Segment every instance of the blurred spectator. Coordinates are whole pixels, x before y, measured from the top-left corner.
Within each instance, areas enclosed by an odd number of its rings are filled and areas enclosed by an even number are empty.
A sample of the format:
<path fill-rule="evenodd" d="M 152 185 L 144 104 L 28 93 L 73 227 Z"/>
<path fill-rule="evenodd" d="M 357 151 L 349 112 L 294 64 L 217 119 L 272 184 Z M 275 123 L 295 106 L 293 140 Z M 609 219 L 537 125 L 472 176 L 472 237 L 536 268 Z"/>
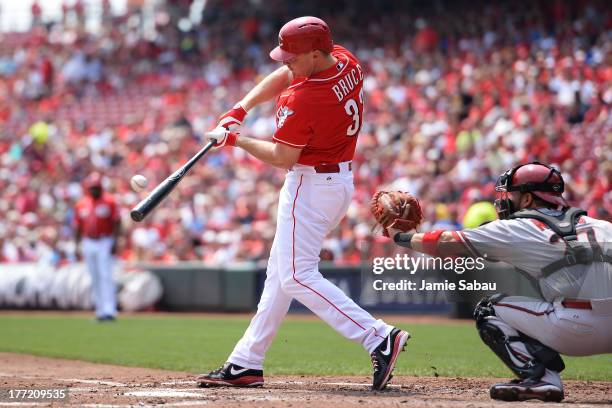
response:
<path fill-rule="evenodd" d="M 104 172 L 109 180 L 108 191 L 116 195 L 125 232 L 119 255 L 125 260 L 160 261 L 195 260 L 217 263 L 266 260 L 273 236 L 276 204 L 283 174 L 256 162 L 237 150 L 210 155 L 192 171 L 156 212 L 142 224 L 132 224 L 127 211 L 142 197 L 129 189 L 129 178 L 136 173 L 145 175 L 154 187 L 201 147 L 199 137 L 243 92 L 277 66 L 268 58 L 273 34 L 288 15 L 321 15 L 334 29 L 334 38 L 356 51 L 365 71 L 366 110 L 354 166 L 356 193 L 348 215 L 326 243 L 324 257 L 341 264 L 359 261 L 359 250 L 370 234 L 369 200 L 374 191 L 384 187 L 407 190 L 418 196 L 430 212 L 425 227 L 458 228 L 472 204 L 493 199 L 493 183 L 500 172 L 518 163 L 537 159 L 558 166 L 568 181 L 566 195 L 573 205 L 583 207 L 594 217 L 612 220 L 612 121 L 611 18 L 609 5 L 602 0 L 539 2 L 526 1 L 370 2 L 360 0 L 338 3 L 321 0 L 293 3 L 278 1 L 252 2 L 209 0 L 199 24 L 189 20 L 189 2 L 156 6 L 153 25 L 144 24 L 138 8 L 123 16 L 112 16 L 108 1 L 104 7 L 104 25 L 99 33 L 89 34 L 71 22 L 83 18 L 85 1 L 65 7 L 66 22 L 32 28 L 28 33 L 5 33 L 0 44 L 0 211 L 5 239 L 0 248 L 5 262 L 35 261 L 39 253 L 30 242 L 54 242 L 45 227 L 56 229 L 59 261 L 73 260 L 74 247 L 70 225 L 71 209 L 82 194 L 79 182 L 93 170 Z M 273 104 L 250 114 L 242 130 L 255 137 L 270 137 L 274 130 Z M 31 212 L 37 221 L 26 226 L 22 217 Z"/>
<path fill-rule="evenodd" d="M 32 23 L 32 27 L 40 26 L 42 23 L 42 9 L 38 1 L 36 0 L 32 3 L 31 7 Z"/>
<path fill-rule="evenodd" d="M 494 206 L 491 202 L 487 201 L 481 201 L 473 204 L 468 208 L 465 215 L 463 219 L 463 224 L 465 229 L 472 228 L 476 228 L 484 224 L 498 219 L 497 212 Z"/>

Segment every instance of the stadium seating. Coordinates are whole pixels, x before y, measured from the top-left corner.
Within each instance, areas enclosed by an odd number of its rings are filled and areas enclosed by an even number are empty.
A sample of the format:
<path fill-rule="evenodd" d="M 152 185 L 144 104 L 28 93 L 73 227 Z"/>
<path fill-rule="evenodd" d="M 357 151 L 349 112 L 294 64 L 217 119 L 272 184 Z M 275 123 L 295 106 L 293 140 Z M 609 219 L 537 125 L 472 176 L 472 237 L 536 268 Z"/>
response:
<path fill-rule="evenodd" d="M 129 220 L 129 209 L 141 197 L 129 189 L 129 178 L 136 173 L 144 174 L 154 186 L 194 153 L 201 144 L 200 135 L 215 124 L 216 117 L 235 103 L 258 80 L 276 66 L 266 55 L 276 39 L 276 31 L 289 12 L 311 13 L 326 3 L 316 1 L 288 11 L 281 1 L 260 2 L 276 12 L 247 14 L 237 2 L 210 1 L 201 24 L 189 32 L 181 32 L 172 24 L 158 25 L 154 41 L 128 23 L 130 16 L 122 16 L 95 35 L 57 24 L 49 28 L 37 27 L 26 33 L 2 33 L 0 47 L 0 262 L 69 262 L 76 259 L 70 214 L 81 193 L 80 181 L 95 168 L 106 174 L 105 188 L 121 202 L 124 234 L 119 245 L 124 260 L 169 262 L 188 259 L 220 264 L 235 261 L 265 262 L 275 231 L 275 205 L 284 174 L 252 159 L 236 148 L 207 156 L 148 220 L 140 225 Z M 366 113 L 355 160 L 356 192 L 349 214 L 325 242 L 325 258 L 344 264 L 358 261 L 354 248 L 370 235 L 369 198 L 382 186 L 410 191 L 422 199 L 427 221 L 423 228 L 460 222 L 471 204 L 492 199 L 496 175 L 514 164 L 535 159 L 557 165 L 568 179 L 567 197 L 572 204 L 587 209 L 591 216 L 612 220 L 612 123 L 610 119 L 612 69 L 609 65 L 612 21 L 606 1 L 511 2 L 461 1 L 419 5 L 419 13 L 410 12 L 410 2 L 381 2 L 358 20 L 360 2 L 347 2 L 345 9 L 322 8 L 337 41 L 358 55 L 366 72 Z M 243 134 L 269 139 L 274 131 L 273 106 L 263 106 L 248 114 Z M 31 126 L 39 120 L 49 124 L 48 134 L 32 135 Z"/>

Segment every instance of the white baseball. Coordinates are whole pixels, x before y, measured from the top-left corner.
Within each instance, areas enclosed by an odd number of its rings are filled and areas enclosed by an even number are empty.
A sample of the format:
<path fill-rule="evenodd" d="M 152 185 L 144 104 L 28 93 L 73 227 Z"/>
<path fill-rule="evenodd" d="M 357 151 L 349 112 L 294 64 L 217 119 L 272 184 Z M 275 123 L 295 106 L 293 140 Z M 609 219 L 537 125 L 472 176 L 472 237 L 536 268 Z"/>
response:
<path fill-rule="evenodd" d="M 148 183 L 148 181 L 146 177 L 142 175 L 137 174 L 132 177 L 130 181 L 130 184 L 133 190 L 137 192 L 143 191 L 146 187 Z"/>

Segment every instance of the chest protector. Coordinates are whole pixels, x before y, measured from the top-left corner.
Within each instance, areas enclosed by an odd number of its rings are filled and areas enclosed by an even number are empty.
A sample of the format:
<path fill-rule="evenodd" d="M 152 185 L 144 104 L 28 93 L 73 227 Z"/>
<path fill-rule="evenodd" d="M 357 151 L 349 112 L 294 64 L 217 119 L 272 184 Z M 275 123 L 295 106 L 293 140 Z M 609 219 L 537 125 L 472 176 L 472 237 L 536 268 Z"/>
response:
<path fill-rule="evenodd" d="M 603 262 L 612 263 L 612 255 L 604 253 L 598 242 L 596 241 L 594 231 L 590 228 L 587 232 L 588 242 L 577 240 L 576 226 L 580 217 L 586 215 L 587 211 L 574 207 L 570 207 L 560 212 L 556 211 L 549 211 L 537 209 L 526 209 L 515 212 L 508 217 L 511 219 L 528 218 L 537 220 L 548 226 L 561 239 L 565 242 L 566 246 L 565 254 L 563 258 L 553 262 L 542 269 L 543 275 L 546 277 L 562 268 L 581 264 L 586 265 L 596 262 Z"/>

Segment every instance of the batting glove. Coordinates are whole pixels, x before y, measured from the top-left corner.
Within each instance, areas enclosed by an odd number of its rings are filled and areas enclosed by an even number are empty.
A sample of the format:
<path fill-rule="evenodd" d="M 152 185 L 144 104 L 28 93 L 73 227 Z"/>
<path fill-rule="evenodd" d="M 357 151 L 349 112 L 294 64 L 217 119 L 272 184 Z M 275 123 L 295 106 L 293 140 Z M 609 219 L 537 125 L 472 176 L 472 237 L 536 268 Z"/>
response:
<path fill-rule="evenodd" d="M 226 146 L 235 146 L 238 134 L 230 131 L 226 128 L 222 126 L 219 126 L 211 131 L 204 133 L 207 140 L 215 142 L 214 148 L 220 148 Z"/>
<path fill-rule="evenodd" d="M 224 127 L 229 130 L 233 128 L 241 126 L 248 112 L 238 103 L 232 108 L 232 109 L 222 115 L 219 119 L 218 126 Z"/>

